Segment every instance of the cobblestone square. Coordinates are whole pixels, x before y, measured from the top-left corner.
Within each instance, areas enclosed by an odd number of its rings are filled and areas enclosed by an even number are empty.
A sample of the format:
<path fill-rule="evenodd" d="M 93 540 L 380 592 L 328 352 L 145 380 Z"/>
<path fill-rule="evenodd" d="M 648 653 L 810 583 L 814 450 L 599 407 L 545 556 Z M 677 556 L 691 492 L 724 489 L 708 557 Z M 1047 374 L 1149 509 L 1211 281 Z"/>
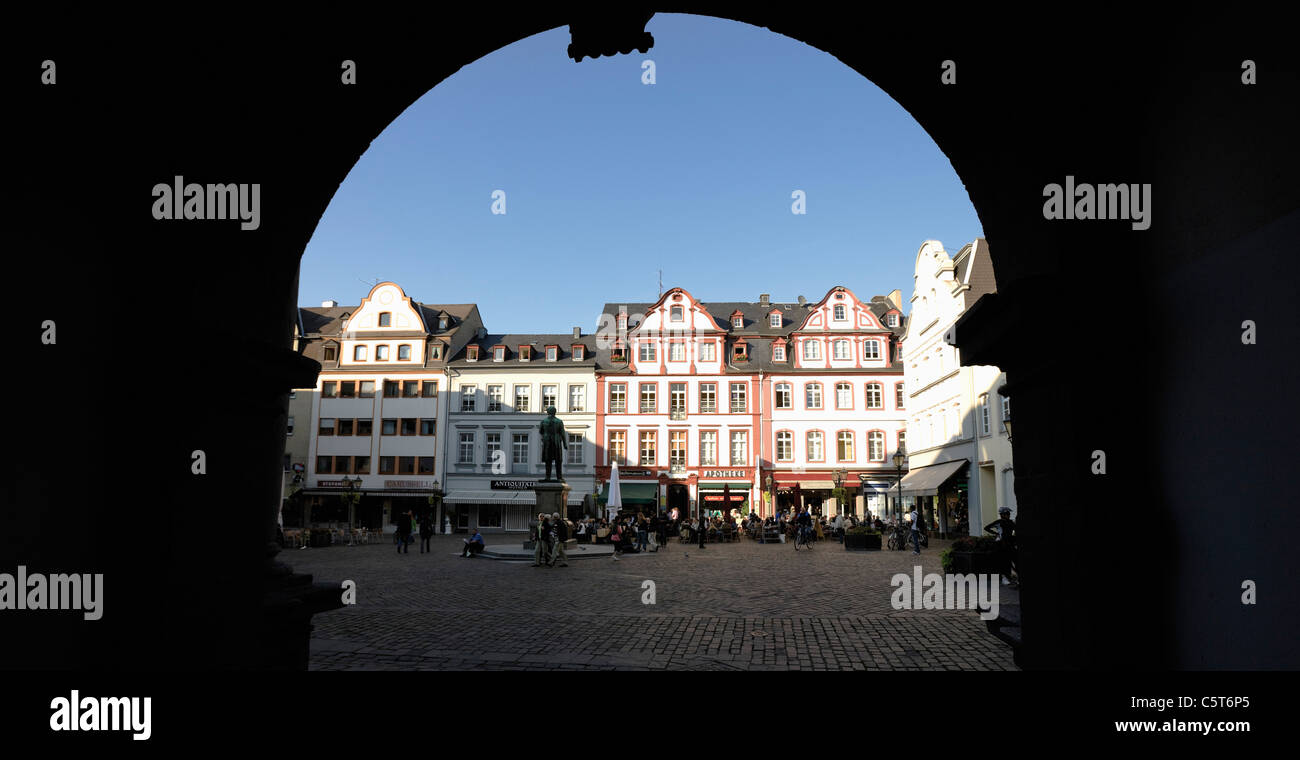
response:
<path fill-rule="evenodd" d="M 916 559 L 926 572 L 940 572 L 939 552 L 947 543 L 935 539 L 919 558 L 906 552 L 846 552 L 838 543 L 822 541 L 811 551 L 796 552 L 791 544 L 762 545 L 747 541 L 698 547 L 674 542 L 662 552 L 608 559 L 571 561 L 567 568 L 533 568 L 530 564 L 458 557 L 459 536 L 435 536 L 432 553 L 398 555 L 391 543 L 285 551 L 281 556 L 299 572 L 313 573 L 317 582 L 356 581 L 356 605 L 315 616 L 310 665 L 313 670 L 542 670 L 565 669 L 598 670 L 1015 670 L 1010 648 L 987 632 L 976 611 L 893 610 L 890 579 L 896 573 L 912 573 Z M 655 604 L 642 604 L 644 580 L 655 582 Z M 521 541 L 521 536 L 488 536 L 488 541 Z"/>

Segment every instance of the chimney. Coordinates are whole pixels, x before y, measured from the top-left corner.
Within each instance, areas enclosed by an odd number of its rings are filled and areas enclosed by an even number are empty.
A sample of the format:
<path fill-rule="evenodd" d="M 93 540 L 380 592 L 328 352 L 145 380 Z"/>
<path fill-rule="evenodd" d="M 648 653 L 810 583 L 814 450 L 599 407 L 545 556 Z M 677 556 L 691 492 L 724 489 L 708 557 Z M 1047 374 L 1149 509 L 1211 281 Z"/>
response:
<path fill-rule="evenodd" d="M 901 310 L 902 306 L 901 297 L 901 291 L 898 289 L 893 289 L 886 297 L 895 307 Z"/>
<path fill-rule="evenodd" d="M 759 305 L 762 307 L 768 307 L 770 304 L 770 294 L 760 294 L 759 299 Z"/>
<path fill-rule="evenodd" d="M 333 308 L 338 306 L 338 302 L 334 300 L 330 299 L 331 300 L 324 300 L 321 305 L 324 308 Z"/>
<path fill-rule="evenodd" d="M 581 339 L 581 327 L 576 326 L 573 328 L 572 335 L 574 341 Z"/>
<path fill-rule="evenodd" d="M 803 307 L 807 307 L 807 300 L 804 295 L 799 295 L 797 300 L 799 305 Z"/>

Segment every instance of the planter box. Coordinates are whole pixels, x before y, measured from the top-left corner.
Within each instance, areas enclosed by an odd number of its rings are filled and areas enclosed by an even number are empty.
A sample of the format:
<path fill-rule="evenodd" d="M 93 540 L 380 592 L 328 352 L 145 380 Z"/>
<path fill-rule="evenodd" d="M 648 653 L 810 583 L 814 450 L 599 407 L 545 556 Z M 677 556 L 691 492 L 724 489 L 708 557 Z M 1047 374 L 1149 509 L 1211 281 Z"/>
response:
<path fill-rule="evenodd" d="M 955 552 L 951 553 L 953 572 L 957 574 L 999 574 L 1003 569 L 1003 557 L 1000 553 L 970 552 Z"/>
<path fill-rule="evenodd" d="M 857 550 L 860 551 L 880 551 L 882 547 L 880 534 L 857 535 L 849 534 L 844 535 L 844 548 L 849 551 Z"/>

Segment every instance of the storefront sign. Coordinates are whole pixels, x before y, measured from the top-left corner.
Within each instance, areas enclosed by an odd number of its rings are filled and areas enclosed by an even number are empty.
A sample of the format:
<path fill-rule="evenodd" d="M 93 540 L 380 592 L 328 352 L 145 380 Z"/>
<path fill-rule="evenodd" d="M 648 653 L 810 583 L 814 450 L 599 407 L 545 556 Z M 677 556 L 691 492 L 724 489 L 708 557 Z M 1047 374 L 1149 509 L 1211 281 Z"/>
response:
<path fill-rule="evenodd" d="M 654 472 L 650 470 L 640 469 L 619 469 L 620 477 L 633 476 L 650 476 L 654 475 Z"/>
<path fill-rule="evenodd" d="M 739 478 L 748 476 L 745 470 L 706 470 L 701 473 L 701 478 L 726 478 L 730 477 Z"/>
<path fill-rule="evenodd" d="M 494 490 L 529 490 L 533 489 L 537 481 L 533 480 L 492 480 L 490 488 Z"/>
<path fill-rule="evenodd" d="M 724 501 L 724 496 L 721 494 L 707 494 L 702 498 L 708 502 L 719 502 Z M 736 502 L 741 502 L 746 501 L 747 495 L 743 494 L 731 494 L 731 501 Z"/>
<path fill-rule="evenodd" d="M 322 480 L 318 482 L 318 487 L 325 488 L 347 488 L 348 484 L 341 480 Z"/>
<path fill-rule="evenodd" d="M 429 480 L 384 480 L 384 487 L 392 489 L 433 489 L 433 481 Z"/>

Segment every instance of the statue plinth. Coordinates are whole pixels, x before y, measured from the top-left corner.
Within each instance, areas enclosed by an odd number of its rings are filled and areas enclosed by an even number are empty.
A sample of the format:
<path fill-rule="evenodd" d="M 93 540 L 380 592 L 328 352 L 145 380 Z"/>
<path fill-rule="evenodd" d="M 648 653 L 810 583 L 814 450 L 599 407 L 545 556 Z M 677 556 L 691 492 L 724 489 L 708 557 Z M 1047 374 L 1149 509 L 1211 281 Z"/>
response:
<path fill-rule="evenodd" d="M 532 488 L 535 495 L 535 505 L 534 513 L 544 513 L 548 516 L 558 512 L 562 518 L 567 516 L 567 496 L 570 490 L 569 485 L 562 481 L 537 481 Z M 533 541 L 524 541 L 524 549 L 533 548 Z M 535 517 L 530 525 L 536 523 Z"/>

